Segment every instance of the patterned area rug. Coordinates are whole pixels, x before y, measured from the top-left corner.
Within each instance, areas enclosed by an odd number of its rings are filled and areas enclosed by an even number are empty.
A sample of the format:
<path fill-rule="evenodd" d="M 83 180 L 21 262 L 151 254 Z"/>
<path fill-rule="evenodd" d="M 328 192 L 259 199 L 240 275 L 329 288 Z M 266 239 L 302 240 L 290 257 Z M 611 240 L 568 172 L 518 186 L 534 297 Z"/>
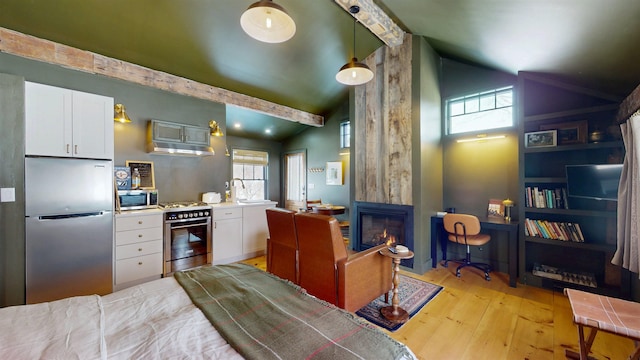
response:
<path fill-rule="evenodd" d="M 398 295 L 400 300 L 399 306 L 407 311 L 410 317 L 409 319 L 417 313 L 432 299 L 443 289 L 443 287 L 400 274 Z M 405 323 L 396 323 L 389 321 L 382 316 L 380 312 L 381 308 L 390 305 L 392 293 L 390 291 L 389 298 L 389 304 L 384 302 L 384 294 L 356 312 L 356 314 L 375 324 L 393 332 L 399 329 Z"/>

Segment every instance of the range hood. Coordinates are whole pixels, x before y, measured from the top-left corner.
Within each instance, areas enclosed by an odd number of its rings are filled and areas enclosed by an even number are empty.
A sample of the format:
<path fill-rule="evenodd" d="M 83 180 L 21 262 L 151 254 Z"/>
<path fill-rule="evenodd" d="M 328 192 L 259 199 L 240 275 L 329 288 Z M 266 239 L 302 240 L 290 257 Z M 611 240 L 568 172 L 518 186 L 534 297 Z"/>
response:
<path fill-rule="evenodd" d="M 147 125 L 147 140 L 146 149 L 148 153 L 159 155 L 196 156 L 210 156 L 214 155 L 214 151 L 210 145 L 210 135 L 209 128 L 205 127 L 200 127 L 156 120 L 150 120 Z"/>
<path fill-rule="evenodd" d="M 193 156 L 211 156 L 215 154 L 213 149 L 210 147 L 199 145 L 192 145 L 181 143 L 164 142 L 156 141 L 147 142 L 147 152 L 152 154 L 161 155 L 170 155 Z"/>

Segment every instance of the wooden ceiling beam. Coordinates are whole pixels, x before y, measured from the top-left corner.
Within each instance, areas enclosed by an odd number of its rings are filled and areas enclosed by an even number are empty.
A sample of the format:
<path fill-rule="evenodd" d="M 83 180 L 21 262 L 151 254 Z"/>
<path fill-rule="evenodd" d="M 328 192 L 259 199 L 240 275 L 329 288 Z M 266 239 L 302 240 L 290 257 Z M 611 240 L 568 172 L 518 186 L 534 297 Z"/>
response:
<path fill-rule="evenodd" d="M 382 9 L 371 0 L 333 0 L 339 5 L 348 12 L 388 46 L 391 47 L 402 45 L 405 33 Z M 359 5 L 360 11 L 356 14 L 351 14 L 349 10 L 352 5 Z"/>
<path fill-rule="evenodd" d="M 0 51 L 5 53 L 61 66 L 71 69 L 97 75 L 101 75 L 179 94 L 243 108 L 302 124 L 319 127 L 325 125 L 323 116 L 310 113 L 257 98 L 216 87 L 116 59 L 93 53 L 0 27 Z"/>

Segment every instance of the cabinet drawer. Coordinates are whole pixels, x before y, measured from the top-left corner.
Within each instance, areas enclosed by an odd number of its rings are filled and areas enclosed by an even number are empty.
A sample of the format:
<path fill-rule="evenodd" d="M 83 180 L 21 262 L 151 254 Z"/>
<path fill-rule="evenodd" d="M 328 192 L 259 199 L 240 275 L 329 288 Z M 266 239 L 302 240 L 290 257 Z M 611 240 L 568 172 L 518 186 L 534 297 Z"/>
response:
<path fill-rule="evenodd" d="M 232 208 L 220 209 L 214 209 L 213 212 L 213 220 L 221 220 L 234 218 L 238 218 L 242 217 L 243 212 L 242 208 L 236 207 Z"/>
<path fill-rule="evenodd" d="M 119 260 L 130 258 L 143 255 L 147 255 L 155 253 L 162 253 L 163 247 L 163 243 L 162 239 L 143 242 L 133 244 L 118 246 L 116 246 L 116 259 Z"/>
<path fill-rule="evenodd" d="M 121 284 L 148 277 L 162 274 L 163 270 L 163 260 L 162 253 L 158 253 L 127 259 L 125 259 L 116 261 L 116 267 L 115 284 Z"/>
<path fill-rule="evenodd" d="M 116 217 L 116 231 L 130 230 L 148 228 L 157 227 L 161 229 L 163 224 L 162 214 L 153 214 L 155 215 L 143 216 L 120 217 Z"/>
<path fill-rule="evenodd" d="M 134 230 L 122 231 L 116 231 L 116 246 L 138 243 L 139 242 L 144 242 L 154 240 L 162 240 L 163 236 L 163 231 L 161 227 L 151 228 Z"/>

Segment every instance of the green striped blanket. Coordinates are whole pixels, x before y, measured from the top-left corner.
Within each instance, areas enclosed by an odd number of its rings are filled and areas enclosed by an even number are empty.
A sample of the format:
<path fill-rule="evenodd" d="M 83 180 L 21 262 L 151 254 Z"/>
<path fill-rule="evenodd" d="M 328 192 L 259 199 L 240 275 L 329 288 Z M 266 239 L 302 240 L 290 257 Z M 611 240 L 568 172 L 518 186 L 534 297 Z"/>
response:
<path fill-rule="evenodd" d="M 300 287 L 246 264 L 231 264 L 207 267 L 176 273 L 175 277 L 189 295 L 192 300 L 203 312 L 220 334 L 246 359 L 414 359 L 413 355 L 408 348 L 353 314 L 308 295 Z"/>

